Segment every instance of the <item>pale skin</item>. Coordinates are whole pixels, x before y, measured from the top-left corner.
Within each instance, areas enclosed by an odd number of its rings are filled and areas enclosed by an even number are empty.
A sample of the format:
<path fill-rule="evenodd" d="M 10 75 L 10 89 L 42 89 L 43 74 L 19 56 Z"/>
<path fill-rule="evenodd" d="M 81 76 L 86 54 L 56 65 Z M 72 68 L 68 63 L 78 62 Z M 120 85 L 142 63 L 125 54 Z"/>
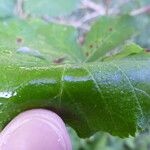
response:
<path fill-rule="evenodd" d="M 60 117 L 54 113 L 50 111 L 42 109 L 34 109 L 36 110 L 32 110 L 24 112 L 19 115 L 10 122 L 0 134 L 0 150 L 72 150 L 71 141 L 69 135 L 67 131 L 64 123 Z"/>

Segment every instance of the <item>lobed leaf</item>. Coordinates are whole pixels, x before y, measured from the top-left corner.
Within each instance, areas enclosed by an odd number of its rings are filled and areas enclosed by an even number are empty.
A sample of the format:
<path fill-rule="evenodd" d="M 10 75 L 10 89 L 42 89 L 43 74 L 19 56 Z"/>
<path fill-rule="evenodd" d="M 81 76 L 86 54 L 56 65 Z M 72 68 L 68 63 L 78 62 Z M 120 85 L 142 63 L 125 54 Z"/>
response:
<path fill-rule="evenodd" d="M 63 118 L 65 122 L 77 130 L 78 134 L 83 137 L 88 136 L 100 130 L 109 132 L 115 135 L 123 136 L 134 135 L 134 134 L 138 128 L 142 129 L 148 121 L 150 114 L 149 108 L 150 92 L 150 63 L 149 59 L 135 59 L 121 60 L 121 59 L 130 55 L 130 50 L 139 54 L 142 49 L 133 44 L 120 54 L 119 55 L 119 60 L 115 61 L 84 63 L 79 63 L 84 61 L 96 61 L 102 58 L 105 54 L 105 53 L 114 48 L 129 38 L 133 33 L 133 26 L 126 27 L 132 24 L 131 17 L 125 16 L 118 19 L 116 23 L 115 19 L 105 17 L 101 20 L 102 26 L 94 25 L 92 30 L 88 34 L 84 47 L 86 53 L 86 47 L 94 40 L 102 40 L 102 43 L 97 42 L 96 47 L 88 57 L 86 60 L 80 47 L 76 42 L 77 32 L 74 28 L 62 26 L 61 25 L 49 24 L 39 20 L 31 20 L 25 21 L 15 20 L 9 20 L 4 22 L 0 22 L 0 130 L 14 117 L 21 112 L 33 108 L 45 108 L 56 112 Z M 115 30 L 111 30 L 110 36 L 107 31 L 111 21 Z M 96 32 L 98 27 L 102 27 L 105 29 L 100 28 L 100 32 Z M 123 31 L 127 34 L 122 35 Z M 108 43 L 107 44 L 108 40 L 113 41 Z M 98 51 L 100 47 L 102 51 Z M 53 65 L 55 64 L 63 64 L 61 65 Z"/>

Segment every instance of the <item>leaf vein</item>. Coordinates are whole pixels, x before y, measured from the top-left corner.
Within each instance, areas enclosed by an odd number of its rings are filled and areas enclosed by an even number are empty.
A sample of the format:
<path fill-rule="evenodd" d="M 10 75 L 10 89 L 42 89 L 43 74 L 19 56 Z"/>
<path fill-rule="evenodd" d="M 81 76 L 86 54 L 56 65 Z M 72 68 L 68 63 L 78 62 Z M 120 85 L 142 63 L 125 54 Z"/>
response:
<path fill-rule="evenodd" d="M 117 132 L 117 128 L 115 122 L 113 118 L 110 110 L 109 111 L 110 108 L 104 97 L 104 95 L 103 95 L 99 85 L 96 80 L 92 73 L 88 68 L 84 67 L 84 69 L 88 72 L 92 79 L 98 91 L 98 92 L 100 95 L 105 104 L 107 110 L 109 114 L 112 121 L 114 127 Z"/>
<path fill-rule="evenodd" d="M 129 84 L 132 89 L 132 91 L 133 93 L 137 104 L 141 114 L 140 114 L 142 118 L 144 118 L 144 114 L 142 108 L 140 104 L 140 102 L 137 95 L 135 91 L 135 88 L 132 84 L 129 78 L 123 69 L 116 64 L 114 63 L 111 64 L 116 67 L 124 76 L 127 80 Z"/>

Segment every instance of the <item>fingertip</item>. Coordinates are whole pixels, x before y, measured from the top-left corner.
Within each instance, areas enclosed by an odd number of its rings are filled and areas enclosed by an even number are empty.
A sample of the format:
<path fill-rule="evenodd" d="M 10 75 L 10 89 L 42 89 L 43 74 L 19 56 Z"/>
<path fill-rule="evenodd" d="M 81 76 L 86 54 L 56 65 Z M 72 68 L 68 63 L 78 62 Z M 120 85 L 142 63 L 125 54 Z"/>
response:
<path fill-rule="evenodd" d="M 5 129 L 2 132 L 0 138 L 0 149 L 3 150 L 35 150 L 33 149 L 40 150 L 48 150 L 52 149 L 59 150 L 71 150 L 71 142 L 65 126 L 65 125 L 60 117 L 56 114 L 50 111 L 42 109 L 34 109 L 36 110 L 32 110 L 24 112 L 19 115 L 7 125 Z"/>

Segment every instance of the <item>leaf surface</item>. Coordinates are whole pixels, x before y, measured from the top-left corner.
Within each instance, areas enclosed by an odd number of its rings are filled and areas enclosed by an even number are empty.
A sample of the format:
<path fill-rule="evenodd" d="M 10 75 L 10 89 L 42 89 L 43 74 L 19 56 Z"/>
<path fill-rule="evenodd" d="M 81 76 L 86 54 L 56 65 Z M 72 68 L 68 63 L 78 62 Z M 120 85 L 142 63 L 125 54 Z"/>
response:
<path fill-rule="evenodd" d="M 86 62 L 93 61 L 100 59 L 106 55 L 106 53 L 116 48 L 121 44 L 127 40 L 134 34 L 135 34 L 135 23 L 133 18 L 129 16 L 113 17 L 109 17 L 105 16 L 103 17 L 102 17 L 93 25 L 91 30 L 87 35 L 85 42 L 84 48 L 85 52 L 88 56 L 86 60 Z"/>
<path fill-rule="evenodd" d="M 82 52 L 77 44 L 76 40 L 77 36 L 77 30 L 72 27 L 68 27 L 61 25 L 52 24 L 48 24 L 40 20 L 31 20 L 27 21 L 15 20 L 13 19 L 8 21 L 2 22 L 0 22 L 0 53 L 4 53 L 1 55 L 8 55 L 3 57 L 0 61 L 3 59 L 9 60 L 11 56 L 11 61 L 16 61 L 16 63 L 19 61 L 25 60 L 26 59 L 21 59 L 25 57 L 31 61 L 32 59 L 31 55 L 32 56 L 36 57 L 34 60 L 35 62 L 35 59 L 39 62 L 39 58 L 38 60 L 37 57 L 47 61 L 47 63 L 59 63 L 59 60 L 62 60 L 62 62 L 78 62 L 82 60 L 83 58 Z M 19 53 L 23 54 L 21 55 L 17 54 Z M 30 55 L 30 57 L 29 57 L 25 55 Z M 16 58 L 16 57 L 20 57 L 20 59 Z M 28 62 L 27 59 L 26 62 Z M 5 63 L 7 63 L 6 60 Z"/>
<path fill-rule="evenodd" d="M 125 45 L 124 45 L 120 52 L 114 55 L 105 57 L 104 56 L 103 61 L 107 61 L 118 60 L 127 60 L 128 62 L 128 59 L 133 60 L 149 60 L 150 58 L 150 54 L 149 50 L 144 50 L 146 49 L 142 48 L 138 45 L 134 43 L 129 44 Z"/>
<path fill-rule="evenodd" d="M 76 42 L 77 30 L 71 27 L 66 27 L 61 25 L 49 24 L 39 20 L 30 20 L 26 21 L 16 20 L 9 20 L 0 23 L 0 129 L 1 129 L 18 114 L 23 111 L 34 108 L 45 108 L 53 111 L 59 114 L 64 120 L 68 124 L 77 130 L 78 134 L 83 137 L 86 137 L 100 130 L 109 132 L 115 135 L 124 136 L 133 135 L 138 128 L 143 128 L 150 115 L 149 107 L 150 93 L 150 62 L 148 59 L 138 60 L 124 60 L 100 62 L 96 60 L 103 56 L 99 51 L 94 52 L 90 63 L 83 63 L 85 60 L 82 49 Z M 109 45 L 109 43 L 102 44 L 104 47 L 103 52 L 108 50 L 105 48 L 113 48 L 117 46 L 118 42 L 115 42 L 115 44 Z M 111 39 L 119 39 L 121 34 L 120 29 L 117 32 L 113 32 Z M 119 43 L 131 36 L 131 32 L 124 36 L 122 40 L 119 40 Z M 134 45 L 132 45 L 133 51 L 142 51 Z M 121 54 L 121 57 L 128 56 L 129 52 Z M 103 39 L 108 36 L 104 33 Z M 95 32 L 93 35 L 93 40 L 94 38 Z"/>
<path fill-rule="evenodd" d="M 149 109 L 150 105 L 149 101 L 150 99 L 150 61 L 114 61 L 110 62 L 105 62 L 86 64 L 71 65 L 65 64 L 67 65 L 54 66 L 30 67 L 9 65 L 1 65 L 0 68 L 1 75 L 0 82 L 0 107 L 1 111 L 0 116 L 0 127 L 1 129 L 15 116 L 22 111 L 34 108 L 46 108 L 54 111 L 62 117 L 66 123 L 75 128 L 80 136 L 88 136 L 100 130 L 109 132 L 115 135 L 124 136 L 133 135 L 138 128 L 143 128 L 147 119 L 150 115 Z"/>

